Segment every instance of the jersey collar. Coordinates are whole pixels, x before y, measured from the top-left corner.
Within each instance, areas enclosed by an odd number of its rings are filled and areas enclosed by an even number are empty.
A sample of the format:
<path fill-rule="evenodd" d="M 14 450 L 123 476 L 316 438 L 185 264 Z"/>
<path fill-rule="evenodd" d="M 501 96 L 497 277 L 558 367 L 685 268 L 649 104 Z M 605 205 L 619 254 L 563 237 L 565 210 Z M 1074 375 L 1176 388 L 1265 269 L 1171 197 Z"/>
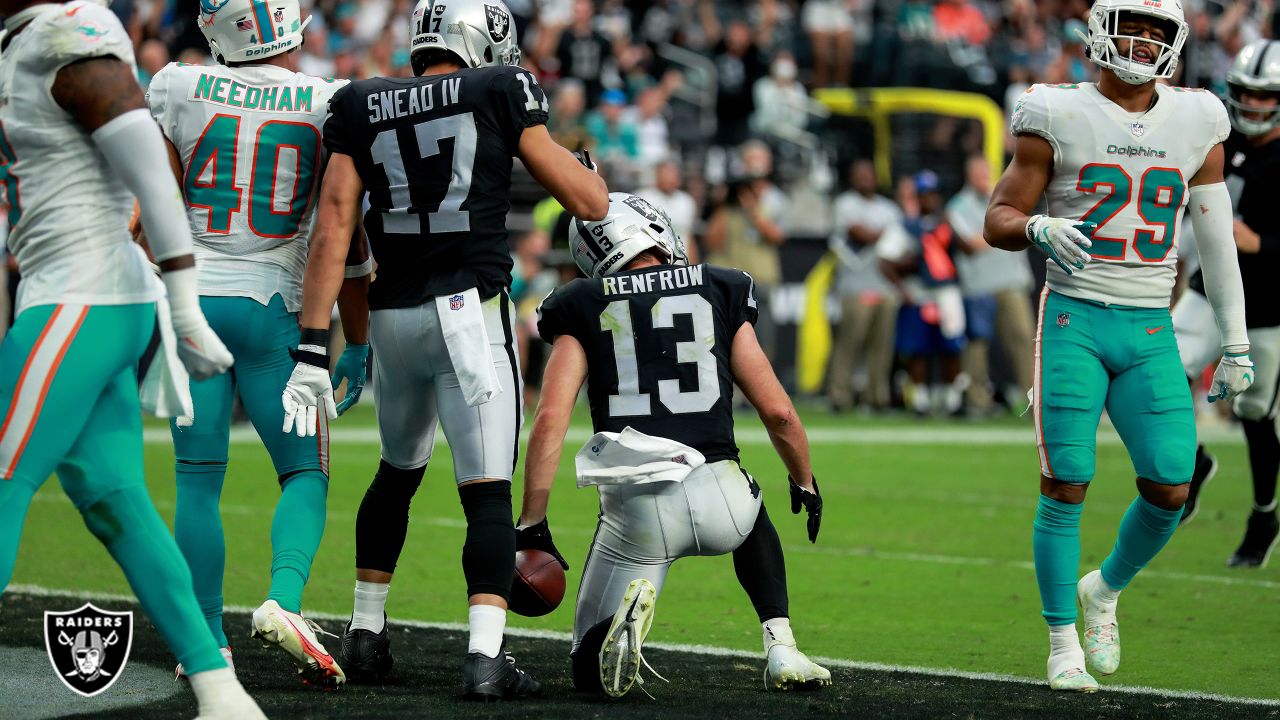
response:
<path fill-rule="evenodd" d="M 1105 114 L 1127 130 L 1136 123 L 1149 126 L 1160 125 L 1173 110 L 1174 103 L 1170 96 L 1172 92 L 1168 87 L 1159 83 L 1155 84 L 1156 101 L 1152 107 L 1142 112 L 1131 113 L 1125 110 L 1102 94 L 1095 83 L 1082 83 L 1081 86 Z"/>

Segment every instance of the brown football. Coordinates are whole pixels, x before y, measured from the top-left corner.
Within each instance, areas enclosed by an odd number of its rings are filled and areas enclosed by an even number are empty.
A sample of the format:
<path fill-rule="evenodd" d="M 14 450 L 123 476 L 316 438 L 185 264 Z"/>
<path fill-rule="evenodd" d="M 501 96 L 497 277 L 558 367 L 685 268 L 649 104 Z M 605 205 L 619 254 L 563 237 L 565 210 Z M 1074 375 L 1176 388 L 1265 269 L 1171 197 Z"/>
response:
<path fill-rule="evenodd" d="M 523 616 L 534 617 L 545 615 L 556 609 L 563 599 L 566 588 L 566 577 L 564 571 L 554 556 L 544 551 L 535 549 L 525 549 L 516 552 L 516 562 L 509 605 L 511 611 Z"/>

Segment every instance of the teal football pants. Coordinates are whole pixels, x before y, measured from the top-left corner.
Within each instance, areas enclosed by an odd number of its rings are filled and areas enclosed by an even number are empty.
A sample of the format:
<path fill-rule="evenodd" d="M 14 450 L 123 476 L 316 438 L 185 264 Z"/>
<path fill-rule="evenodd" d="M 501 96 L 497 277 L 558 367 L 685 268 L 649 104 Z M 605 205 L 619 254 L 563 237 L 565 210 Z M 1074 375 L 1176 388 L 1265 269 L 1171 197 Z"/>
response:
<path fill-rule="evenodd" d="M 156 319 L 154 303 L 110 306 L 46 305 L 23 310 L 0 346 L 0 502 L 0 592 L 10 582 L 26 512 L 35 493 L 53 472 L 90 529 L 116 560 L 147 613 L 179 660 L 192 673 L 227 667 L 211 634 L 207 631 L 191 589 L 191 575 L 166 526 L 149 499 L 144 481 L 142 432 L 136 368 L 152 336 Z"/>
<path fill-rule="evenodd" d="M 282 432 L 281 395 L 295 364 L 288 351 L 297 345 L 300 333 L 295 314 L 288 312 L 279 294 L 266 306 L 244 297 L 201 297 L 201 307 L 208 321 L 236 359 L 232 370 L 224 375 L 191 384 L 195 414 L 194 423 L 188 427 L 171 426 L 176 458 L 177 500 L 174 531 L 178 544 L 191 567 L 197 599 L 215 637 L 222 646 L 228 645 L 222 624 L 222 588 L 225 563 L 225 541 L 218 506 L 226 472 L 233 402 L 237 394 L 271 458 L 282 492 L 276 505 L 271 533 L 273 554 L 269 597 L 291 612 L 300 612 L 302 594 L 325 525 L 328 478 L 328 419 L 322 419 L 318 436 L 303 438 Z"/>

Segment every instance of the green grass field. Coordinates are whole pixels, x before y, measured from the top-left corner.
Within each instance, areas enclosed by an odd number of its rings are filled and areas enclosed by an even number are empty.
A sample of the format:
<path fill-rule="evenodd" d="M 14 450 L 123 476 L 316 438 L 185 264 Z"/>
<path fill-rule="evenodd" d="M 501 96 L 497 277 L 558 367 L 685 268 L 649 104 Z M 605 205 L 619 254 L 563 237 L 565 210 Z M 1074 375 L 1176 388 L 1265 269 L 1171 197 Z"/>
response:
<path fill-rule="evenodd" d="M 793 622 L 801 647 L 813 656 L 1042 678 L 1047 645 L 1031 563 L 1030 528 L 1036 494 L 1037 461 L 1027 420 L 1006 419 L 980 424 L 917 423 L 906 420 L 835 419 L 815 411 L 807 413 L 815 441 L 812 454 L 827 506 L 818 545 L 805 541 L 803 520 L 788 513 L 785 472 L 749 416 L 738 417 L 743 464 L 760 480 L 787 553 Z M 1120 608 L 1125 664 L 1107 683 L 1280 699 L 1274 664 L 1276 639 L 1280 637 L 1280 562 L 1262 571 L 1228 571 L 1223 564 L 1239 539 L 1249 502 L 1247 463 L 1243 444 L 1235 440 L 1216 446 L 1222 470 L 1203 498 L 1202 512 L 1125 592 Z M 463 622 L 467 614 L 459 555 L 464 527 L 446 447 L 442 442 L 413 506 L 411 529 L 388 606 L 394 618 Z M 363 405 L 334 424 L 328 527 L 304 602 L 310 610 L 341 613 L 350 611 L 355 511 L 379 458 L 371 408 Z M 652 640 L 760 651 L 759 626 L 726 558 L 689 558 L 676 564 L 660 600 Z M 55 482 L 42 488 L 28 518 L 14 583 L 89 592 L 128 593 L 122 574 L 87 531 Z M 268 532 L 278 488 L 265 452 L 250 438 L 233 445 L 223 504 L 228 550 L 226 603 L 254 606 L 265 597 L 270 559 Z M 1134 494 L 1132 470 L 1121 446 L 1106 443 L 1099 450 L 1099 475 L 1087 501 L 1083 524 L 1083 571 L 1095 567 L 1110 549 L 1117 523 Z M 595 492 L 575 489 L 571 474 L 573 431 L 549 514 L 557 542 L 571 564 L 568 597 L 572 598 L 598 510 Z M 160 425 L 150 425 L 146 456 L 150 487 L 163 516 L 173 513 L 172 451 Z M 571 628 L 571 601 L 543 619 L 512 618 L 513 626 L 567 631 Z M 232 627 L 233 638 L 249 629 Z"/>

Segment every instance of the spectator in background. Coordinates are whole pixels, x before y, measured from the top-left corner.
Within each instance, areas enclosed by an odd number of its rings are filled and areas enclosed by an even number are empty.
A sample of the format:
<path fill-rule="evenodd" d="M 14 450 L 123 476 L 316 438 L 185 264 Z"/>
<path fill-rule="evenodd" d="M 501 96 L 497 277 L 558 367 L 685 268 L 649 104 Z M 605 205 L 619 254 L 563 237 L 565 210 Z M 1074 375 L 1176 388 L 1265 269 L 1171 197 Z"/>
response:
<path fill-rule="evenodd" d="M 919 216 L 905 220 L 905 233 L 887 232 L 877 246 L 883 274 L 898 290 L 903 304 L 897 319 L 896 345 L 911 381 L 908 401 L 911 411 L 922 416 L 934 411 L 936 402 L 947 415 L 957 413 L 962 406 L 964 382 L 961 372 L 960 354 L 964 346 L 965 321 L 954 259 L 955 245 L 953 233 L 943 214 L 943 205 L 936 173 L 926 170 L 916 174 L 913 185 L 919 204 Z M 930 361 L 935 362 L 943 385 L 932 387 Z"/>
<path fill-rule="evenodd" d="M 828 385 L 828 399 L 833 412 L 843 412 L 854 405 L 853 376 L 861 364 L 865 369 L 865 382 L 861 390 L 861 403 L 874 410 L 887 410 L 891 401 L 890 373 L 893 359 L 894 335 L 898 304 L 894 290 L 880 270 L 876 246 L 886 229 L 900 226 L 903 220 L 900 210 L 892 200 L 877 194 L 875 166 L 870 160 L 860 159 L 850 165 L 850 189 L 836 198 L 834 213 L 834 232 L 829 244 L 839 263 L 836 285 L 841 304 L 841 320 L 835 334 Z"/>
<path fill-rule="evenodd" d="M 581 81 L 569 78 L 557 82 L 551 111 L 547 124 L 548 130 L 554 140 L 562 146 L 572 151 L 578 151 L 590 144 L 591 136 L 585 125 L 584 114 L 586 107 L 585 87 Z"/>
<path fill-rule="evenodd" d="M 555 53 L 561 77 L 572 77 L 583 81 L 588 106 L 594 106 L 604 90 L 604 77 L 607 69 L 605 64 L 612 61 L 613 46 L 609 39 L 594 27 L 594 9 L 591 0 L 574 0 L 572 7 L 572 22 L 561 35 Z"/>
<path fill-rule="evenodd" d="M 137 61 L 137 71 L 139 83 L 144 89 L 148 86 L 154 75 L 167 65 L 170 60 L 169 50 L 165 44 L 159 40 L 151 39 L 142 43 L 136 57 Z"/>
<path fill-rule="evenodd" d="M 783 138 L 793 138 L 807 129 L 809 96 L 805 89 L 797 80 L 797 67 L 794 57 L 786 50 L 775 55 L 771 65 L 770 74 L 758 80 L 753 87 L 754 110 L 750 122 L 751 128 L 758 134 L 774 135 Z"/>
<path fill-rule="evenodd" d="M 660 85 L 647 88 L 640 92 L 634 109 L 629 120 L 636 127 L 638 148 L 638 158 L 644 169 L 651 168 L 668 157 L 670 152 L 668 120 L 665 114 L 669 98 L 664 88 Z"/>
<path fill-rule="evenodd" d="M 933 9 L 933 22 L 937 39 L 942 40 L 959 40 L 970 45 L 985 46 L 991 37 L 991 26 L 981 10 L 968 0 L 938 0 Z"/>
<path fill-rule="evenodd" d="M 600 109 L 587 117 L 585 126 L 593 141 L 593 152 L 600 161 L 629 163 L 639 157 L 639 149 L 637 128 L 633 121 L 625 117 L 626 97 L 622 90 L 610 89 L 602 93 Z"/>
<path fill-rule="evenodd" d="M 637 191 L 637 195 L 666 210 L 671 219 L 674 230 L 684 240 L 691 265 L 698 262 L 697 245 L 694 241 L 694 234 L 697 217 L 697 204 L 691 195 L 682 189 L 682 174 L 679 164 L 672 160 L 664 160 L 655 165 L 653 186 Z"/>
<path fill-rule="evenodd" d="M 1033 323 L 1029 292 L 1034 284 L 1026 254 L 993 251 L 982 237 L 985 213 L 990 198 L 991 167 L 984 157 L 975 154 L 967 161 L 965 170 L 966 186 L 946 205 L 946 217 L 961 248 L 957 263 L 961 291 L 964 297 L 965 324 L 968 341 L 963 354 L 963 368 L 970 381 L 966 396 L 970 410 L 979 413 L 988 412 L 992 407 L 989 348 L 992 338 L 997 339 L 1012 367 L 1015 386 L 1008 389 L 1006 400 L 1010 407 L 1015 407 L 1032 384 Z"/>
<path fill-rule="evenodd" d="M 787 198 L 771 181 L 772 157 L 768 145 L 753 140 L 741 148 L 739 166 L 730 171 L 730 180 L 724 199 L 709 219 L 705 239 L 706 260 L 712 264 L 744 270 L 754 278 L 759 314 L 756 330 L 765 353 L 772 357 L 776 343 L 776 327 L 769 310 L 770 295 L 781 283 L 781 267 L 778 249 L 787 240 L 781 222 L 786 212 Z"/>
<path fill-rule="evenodd" d="M 766 74 L 766 66 L 753 41 L 750 26 L 744 21 L 736 20 L 728 25 L 725 37 L 718 49 L 714 59 L 718 81 L 716 108 L 717 122 L 716 144 L 725 147 L 733 147 L 741 144 L 749 138 L 749 119 L 754 109 L 753 90 L 755 83 Z"/>
<path fill-rule="evenodd" d="M 809 39 L 814 64 L 811 86 L 817 88 L 833 86 L 840 87 L 847 86 L 852 75 L 854 50 L 854 13 L 859 0 L 805 0 L 802 11 L 802 26 Z"/>

